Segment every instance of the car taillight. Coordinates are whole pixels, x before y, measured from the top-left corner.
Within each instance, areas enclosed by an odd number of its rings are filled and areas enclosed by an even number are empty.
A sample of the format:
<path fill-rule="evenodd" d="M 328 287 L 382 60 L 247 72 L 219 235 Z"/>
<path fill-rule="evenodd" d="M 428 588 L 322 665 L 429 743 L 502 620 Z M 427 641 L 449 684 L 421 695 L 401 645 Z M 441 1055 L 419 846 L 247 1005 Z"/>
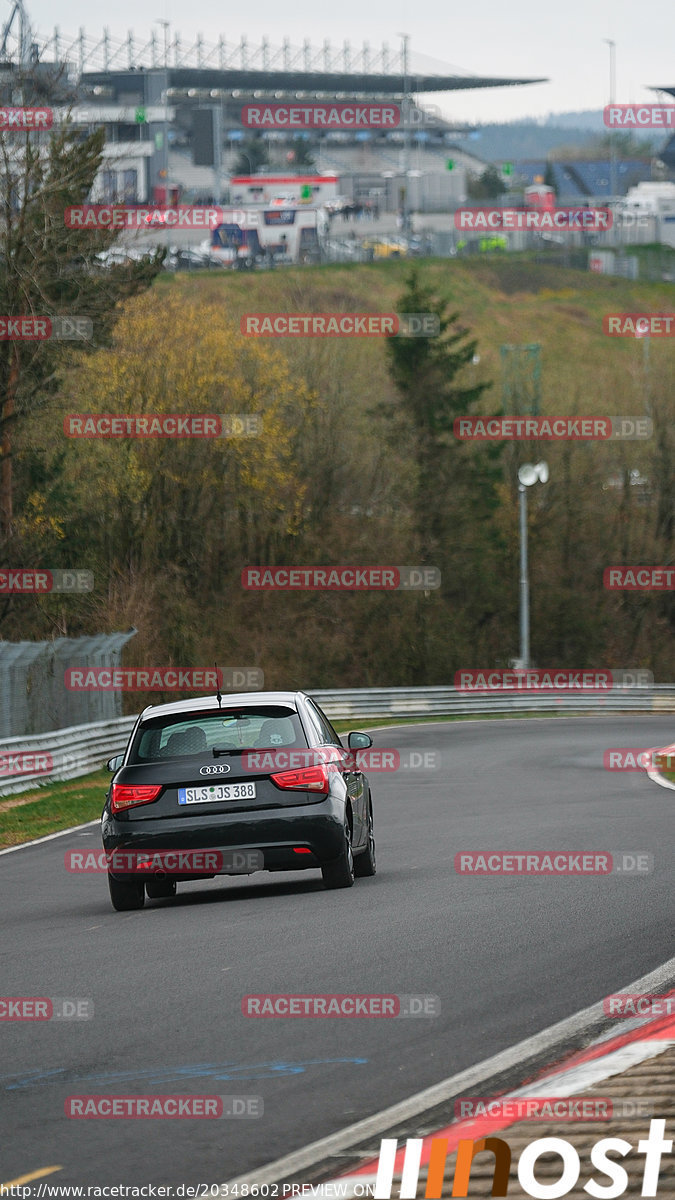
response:
<path fill-rule="evenodd" d="M 295 770 L 289 770 L 270 775 L 271 780 L 280 788 L 318 792 L 328 794 L 330 789 L 328 771 L 324 765 L 318 765 Z"/>
<path fill-rule="evenodd" d="M 150 803 L 156 800 L 162 789 L 162 785 L 128 785 L 112 784 L 111 811 L 115 813 L 134 807 Z"/>

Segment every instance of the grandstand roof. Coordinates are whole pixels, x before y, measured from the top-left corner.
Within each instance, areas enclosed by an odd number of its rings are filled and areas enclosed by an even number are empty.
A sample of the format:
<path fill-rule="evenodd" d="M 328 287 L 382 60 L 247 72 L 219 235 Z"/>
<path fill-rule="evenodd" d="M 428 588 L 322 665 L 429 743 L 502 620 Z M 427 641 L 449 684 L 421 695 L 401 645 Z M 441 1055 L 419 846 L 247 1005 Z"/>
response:
<path fill-rule="evenodd" d="M 421 93 L 439 92 L 525 85 L 548 81 L 542 78 L 514 78 L 410 73 L 405 77 L 400 73 L 329 72 L 294 70 L 256 70 L 178 67 L 152 68 L 167 73 L 167 87 L 177 89 L 188 88 L 275 92 L 322 92 L 334 97 L 339 94 L 347 95 Z M 80 80 L 84 85 L 113 87 L 119 90 L 129 90 L 129 84 L 136 84 L 147 69 L 142 65 L 130 70 L 107 70 L 83 73 Z"/>

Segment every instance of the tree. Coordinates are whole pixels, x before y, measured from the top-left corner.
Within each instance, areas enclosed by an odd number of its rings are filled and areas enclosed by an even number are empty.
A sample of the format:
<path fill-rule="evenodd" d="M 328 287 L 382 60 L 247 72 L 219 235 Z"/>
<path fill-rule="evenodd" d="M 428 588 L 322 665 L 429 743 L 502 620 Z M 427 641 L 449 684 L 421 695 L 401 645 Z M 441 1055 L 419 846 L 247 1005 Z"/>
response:
<path fill-rule="evenodd" d="M 301 136 L 296 136 L 292 140 L 287 156 L 294 169 L 303 168 L 313 168 L 315 165 L 315 159 L 308 139 Z M 288 157 L 292 154 L 292 158 Z"/>
<path fill-rule="evenodd" d="M 260 167 L 267 165 L 268 153 L 266 145 L 260 137 L 253 137 L 242 142 L 236 160 L 232 169 L 232 175 L 254 175 Z"/>
<path fill-rule="evenodd" d="M 68 228 L 64 210 L 81 204 L 89 194 L 102 160 L 105 132 L 101 128 L 85 138 L 68 123 L 51 133 L 7 133 L 0 135 L 0 314 L 12 316 L 85 316 L 92 321 L 93 334 L 83 345 L 87 349 L 109 344 L 118 302 L 148 288 L 161 268 L 164 256 L 162 249 L 136 262 L 125 263 L 103 273 L 96 265 L 95 255 L 116 240 L 121 231 Z M 18 338 L 0 343 L 0 536 L 6 542 L 14 532 L 13 469 L 13 439 L 18 425 L 30 414 L 47 405 L 57 386 L 59 377 L 73 353 L 67 344 L 51 340 L 23 340 L 20 331 Z"/>
<path fill-rule="evenodd" d="M 434 337 L 390 337 L 387 342 L 390 373 L 400 397 L 408 428 L 409 449 L 415 460 L 417 479 L 414 507 L 421 563 L 440 566 L 446 596 L 454 594 L 452 558 L 461 566 L 462 577 L 470 573 L 465 570 L 467 544 L 482 568 L 480 542 L 492 508 L 496 505 L 494 486 L 499 480 L 498 460 L 501 448 L 491 448 L 472 455 L 454 439 L 454 418 L 469 414 L 490 384 L 482 381 L 463 386 L 459 375 L 475 361 L 477 342 L 459 322 L 459 312 L 447 312 L 447 305 L 420 282 L 417 270 L 412 270 L 398 304 L 398 312 L 437 314 L 440 332 Z M 440 661 L 441 650 L 431 645 L 424 600 L 416 607 L 416 625 L 412 645 L 412 682 L 427 681 Z M 458 542 L 457 529 L 461 528 L 466 536 Z M 475 548 L 467 523 L 476 534 Z"/>
<path fill-rule="evenodd" d="M 446 480 L 458 449 L 453 433 L 454 417 L 465 416 L 491 384 L 484 382 L 461 386 L 457 378 L 462 370 L 473 363 L 478 342 L 468 337 L 468 330 L 458 325 L 459 312 L 448 313 L 446 302 L 433 295 L 431 289 L 421 284 L 415 268 L 406 281 L 406 289 L 400 298 L 398 312 L 431 313 L 439 318 L 439 335 L 434 337 L 391 337 L 387 340 L 390 374 L 402 400 L 404 410 L 413 429 L 414 448 L 418 471 L 417 521 L 424 555 L 435 548 L 444 525 L 443 503 L 445 498 L 439 488 L 441 481 Z"/>
<path fill-rule="evenodd" d="M 467 180 L 467 193 L 471 199 L 488 199 L 501 197 L 505 189 L 500 173 L 494 164 L 490 164 L 479 176 L 469 174 Z"/>

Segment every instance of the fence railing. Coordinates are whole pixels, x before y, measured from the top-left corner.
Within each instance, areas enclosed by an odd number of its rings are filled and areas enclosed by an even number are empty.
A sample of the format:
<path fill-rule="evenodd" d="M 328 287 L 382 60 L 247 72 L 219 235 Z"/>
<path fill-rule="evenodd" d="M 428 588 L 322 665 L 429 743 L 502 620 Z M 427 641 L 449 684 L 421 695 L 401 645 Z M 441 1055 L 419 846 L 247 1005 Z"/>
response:
<path fill-rule="evenodd" d="M 29 739 L 34 736 L 54 739 L 60 725 L 71 727 L 88 722 L 105 723 L 120 718 L 122 711 L 122 696 L 120 691 L 104 690 L 97 691 L 71 690 L 65 685 L 67 668 L 115 668 L 119 666 L 123 647 L 137 632 L 133 628 L 127 631 L 72 638 L 62 637 L 40 642 L 8 642 L 0 641 L 0 745 L 6 740 Z"/>
<path fill-rule="evenodd" d="M 114 754 L 123 750 L 135 721 L 135 715 L 110 720 L 75 726 L 31 736 L 11 738 L 0 742 L 0 796 L 22 791 L 40 784 L 77 778 L 99 768 Z"/>
<path fill-rule="evenodd" d="M 316 690 L 311 693 L 331 720 L 407 719 L 440 716 L 475 716 L 524 713 L 595 714 L 626 712 L 675 713 L 675 683 L 646 688 L 626 687 L 613 689 L 605 693 L 561 692 L 550 693 L 502 692 L 468 693 L 452 687 Z M 77 778 L 101 767 L 109 757 L 124 750 L 136 716 L 127 716 L 116 719 L 71 727 L 24 738 L 13 738 L 0 742 L 0 796 L 22 791 L 41 783 Z"/>

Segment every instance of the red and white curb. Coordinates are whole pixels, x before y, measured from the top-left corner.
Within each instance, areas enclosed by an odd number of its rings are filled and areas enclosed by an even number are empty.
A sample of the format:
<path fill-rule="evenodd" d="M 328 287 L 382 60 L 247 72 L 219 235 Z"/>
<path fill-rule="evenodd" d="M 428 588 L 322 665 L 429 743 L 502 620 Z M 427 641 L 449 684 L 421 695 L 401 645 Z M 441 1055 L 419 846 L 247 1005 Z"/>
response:
<path fill-rule="evenodd" d="M 585 1089 L 659 1054 L 675 1043 L 675 1013 L 665 1017 L 608 1018 L 601 1001 L 502 1052 L 358 1122 L 224 1183 L 222 1195 L 245 1195 L 245 1190 L 291 1179 L 310 1180 L 324 1171 L 329 1160 L 342 1157 L 359 1158 L 355 1148 L 389 1136 L 391 1130 L 404 1124 L 412 1126 L 418 1116 L 425 1126 L 421 1164 L 428 1163 L 432 1137 L 447 1137 L 450 1154 L 461 1137 L 476 1139 L 516 1123 L 518 1119 L 505 1114 L 456 1121 L 431 1132 L 423 1114 L 464 1095 L 489 1096 L 490 1081 L 509 1072 L 530 1076 L 530 1083 L 497 1098 L 580 1095 Z M 374 1185 L 379 1159 L 371 1157 L 345 1173 L 312 1187 L 312 1197 L 364 1197 Z M 670 960 L 654 971 L 629 984 L 613 990 L 613 994 L 675 996 L 675 959 Z M 563 1067 L 544 1067 L 534 1079 L 527 1064 L 546 1055 L 549 1062 L 560 1060 L 571 1041 L 582 1041 L 603 1026 L 605 1030 L 583 1050 L 566 1057 Z M 395 1158 L 395 1172 L 403 1167 L 405 1144 Z"/>
<path fill-rule="evenodd" d="M 625 1071 L 639 1063 L 659 1055 L 668 1047 L 675 1044 L 675 1012 L 667 1017 L 621 1020 L 621 1024 L 630 1026 L 629 1030 L 619 1035 L 606 1034 L 567 1061 L 564 1070 L 544 1073 L 528 1085 L 498 1097 L 501 1102 L 530 1097 L 545 1099 L 580 1095 L 590 1087 Z M 486 1115 L 476 1118 L 456 1121 L 423 1137 L 420 1166 L 425 1166 L 430 1159 L 432 1139 L 441 1137 L 448 1140 L 448 1155 L 455 1151 L 461 1138 L 476 1140 L 505 1129 L 526 1118 L 515 1116 Z M 346 1199 L 368 1195 L 376 1183 L 378 1159 L 373 1159 L 346 1175 L 338 1176 L 324 1184 L 326 1195 L 331 1195 L 330 1184 L 342 1184 L 337 1194 Z M 405 1142 L 397 1152 L 394 1161 L 394 1176 L 400 1178 L 405 1163 Z"/>
<path fill-rule="evenodd" d="M 661 775 L 658 769 L 652 766 L 645 768 L 649 779 L 666 789 L 675 790 L 675 784 Z M 654 748 L 652 754 L 654 753 L 675 756 L 675 745 L 671 745 L 661 748 Z"/>

